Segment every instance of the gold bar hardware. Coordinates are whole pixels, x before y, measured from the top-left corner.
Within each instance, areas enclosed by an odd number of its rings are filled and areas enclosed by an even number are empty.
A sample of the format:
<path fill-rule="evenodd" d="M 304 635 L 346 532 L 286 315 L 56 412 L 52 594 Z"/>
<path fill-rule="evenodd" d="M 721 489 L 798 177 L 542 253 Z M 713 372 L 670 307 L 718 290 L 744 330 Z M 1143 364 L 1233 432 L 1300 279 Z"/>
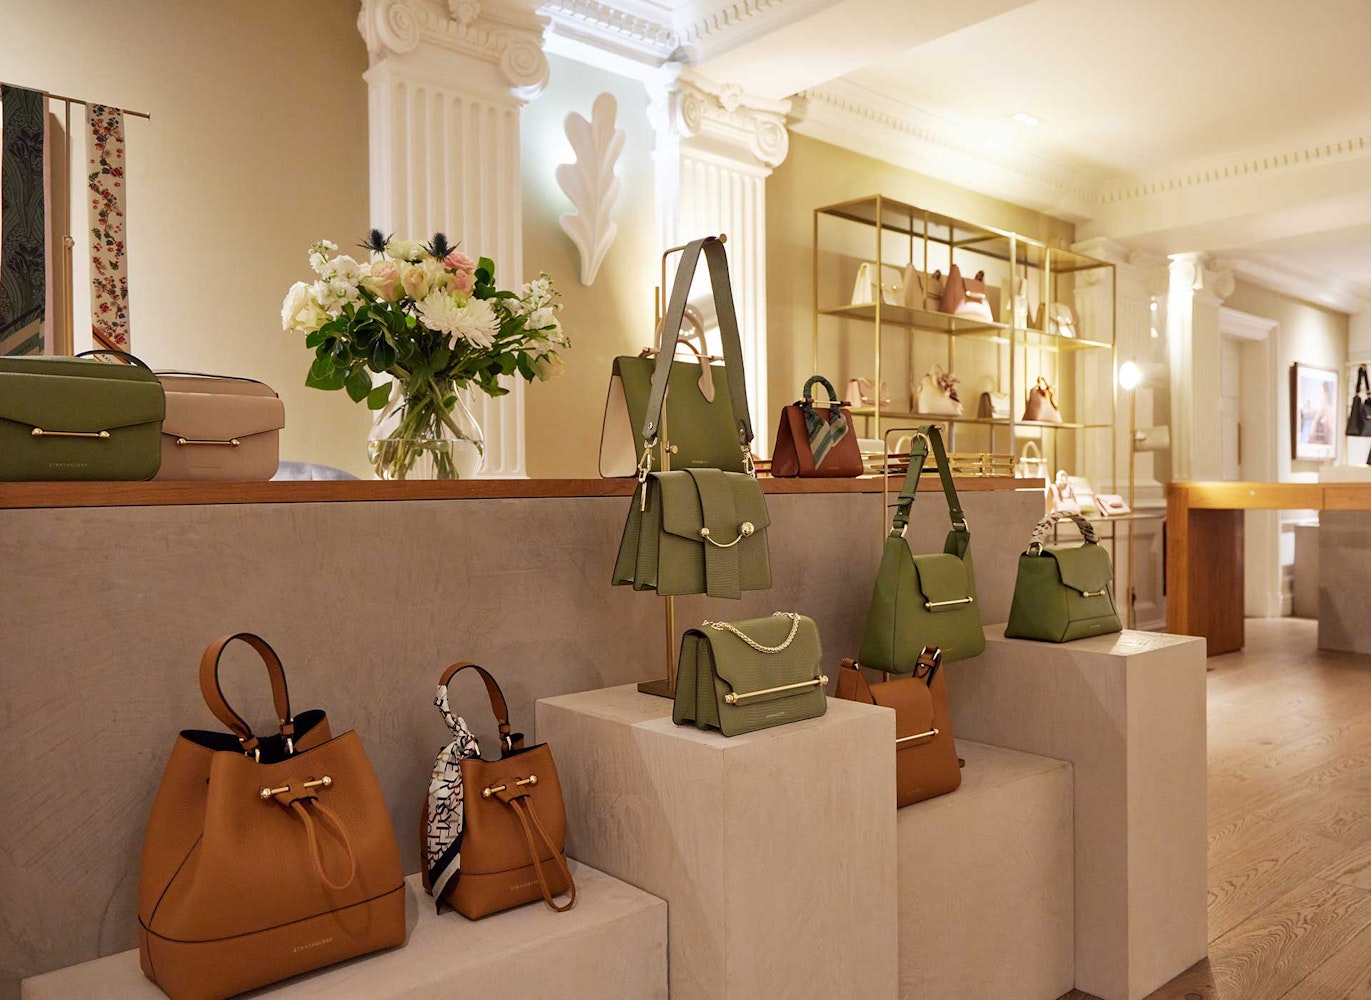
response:
<path fill-rule="evenodd" d="M 796 683 L 748 692 L 741 693 L 729 692 L 724 699 L 727 704 L 734 705 L 744 700 L 757 697 L 815 686 L 825 686 L 830 678 L 822 675 L 817 678 Z"/>
<path fill-rule="evenodd" d="M 489 798 L 494 794 L 503 791 L 507 789 L 507 784 L 499 784 L 501 785 L 492 786 L 485 788 L 482 792 L 483 798 Z M 538 782 L 537 775 L 530 775 L 526 778 L 520 779 L 516 779 L 515 783 L 516 787 L 521 786 L 536 786 Z"/>
<path fill-rule="evenodd" d="M 175 442 L 177 446 L 198 445 L 239 447 L 241 443 L 239 439 L 235 438 L 224 440 L 200 439 L 189 439 L 182 437 L 178 437 Z"/>
<path fill-rule="evenodd" d="M 939 735 L 939 730 L 935 728 L 929 731 L 895 739 L 897 745 L 910 741 L 922 739 Z"/>
<path fill-rule="evenodd" d="M 1108 589 L 1101 589 L 1101 590 L 1092 592 L 1090 591 L 1082 591 L 1082 597 L 1097 597 L 1106 595 Z"/>
<path fill-rule="evenodd" d="M 261 799 L 266 800 L 276 795 L 291 791 L 291 785 L 287 784 L 276 788 L 266 787 L 261 788 L 259 794 Z M 321 778 L 308 780 L 302 784 L 302 788 L 307 789 L 322 787 L 326 788 L 331 787 L 333 780 L 330 776 L 326 775 Z"/>
<path fill-rule="evenodd" d="M 700 537 L 719 548 L 729 548 L 737 545 L 740 541 L 753 535 L 756 529 L 753 523 L 749 521 L 745 521 L 740 524 L 738 536 L 732 541 L 728 543 L 720 543 L 714 540 L 708 527 L 702 527 L 699 531 Z"/>
<path fill-rule="evenodd" d="M 967 597 L 961 599 L 937 602 L 926 602 L 924 606 L 927 610 L 943 607 L 962 605 L 973 603 L 974 597 Z"/>
<path fill-rule="evenodd" d="M 106 429 L 98 432 L 65 432 L 46 430 L 35 426 L 30 433 L 32 437 L 53 437 L 98 439 L 105 440 L 110 438 L 110 434 Z"/>

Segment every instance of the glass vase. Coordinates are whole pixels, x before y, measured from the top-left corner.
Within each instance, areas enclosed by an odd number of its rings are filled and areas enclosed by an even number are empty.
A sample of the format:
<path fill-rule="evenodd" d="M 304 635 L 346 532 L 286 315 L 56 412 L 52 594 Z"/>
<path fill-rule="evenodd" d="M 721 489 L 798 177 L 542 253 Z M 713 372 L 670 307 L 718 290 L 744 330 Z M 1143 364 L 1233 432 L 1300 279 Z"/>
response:
<path fill-rule="evenodd" d="M 452 480 L 473 478 L 480 470 L 484 456 L 484 437 L 480 425 L 465 403 L 454 382 L 441 380 L 419 380 L 406 383 L 396 382 L 389 400 L 374 422 L 368 447 L 369 460 L 379 479 L 387 480 Z"/>

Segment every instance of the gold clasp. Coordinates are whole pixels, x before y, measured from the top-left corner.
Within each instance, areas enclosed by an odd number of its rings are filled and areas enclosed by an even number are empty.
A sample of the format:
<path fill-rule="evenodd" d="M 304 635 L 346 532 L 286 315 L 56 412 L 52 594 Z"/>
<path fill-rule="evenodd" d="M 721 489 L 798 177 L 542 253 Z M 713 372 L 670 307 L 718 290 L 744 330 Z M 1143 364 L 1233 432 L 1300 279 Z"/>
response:
<path fill-rule="evenodd" d="M 928 610 L 933 610 L 937 608 L 970 604 L 974 602 L 974 597 L 965 597 L 965 598 L 947 601 L 935 602 L 925 602 L 924 606 Z"/>
<path fill-rule="evenodd" d="M 724 696 L 724 701 L 730 705 L 735 705 L 744 700 L 752 698 L 810 687 L 827 685 L 829 677 L 822 675 L 817 678 L 805 681 L 755 691 L 740 693 L 730 692 Z"/>
<path fill-rule="evenodd" d="M 30 435 L 37 438 L 46 437 L 79 438 L 107 440 L 111 437 L 110 432 L 106 430 L 95 432 L 66 432 L 46 430 L 35 426 Z"/>
<path fill-rule="evenodd" d="M 729 548 L 737 545 L 740 541 L 753 535 L 756 531 L 754 523 L 745 521 L 740 524 L 738 536 L 732 541 L 728 543 L 721 543 L 714 540 L 708 527 L 702 527 L 699 531 L 700 537 L 710 544 L 720 548 Z"/>
<path fill-rule="evenodd" d="M 494 786 L 489 786 L 482 791 L 482 798 L 489 798 L 494 794 L 504 791 L 509 787 L 506 783 Z M 532 774 L 525 778 L 515 780 L 515 787 L 530 786 L 536 786 L 538 782 L 537 776 Z"/>
<path fill-rule="evenodd" d="M 288 784 L 277 788 L 263 787 L 259 790 L 259 795 L 262 800 L 267 800 L 276 795 L 287 793 L 291 790 L 292 785 Z M 320 787 L 327 788 L 331 787 L 333 779 L 325 774 L 322 778 L 306 780 L 302 785 L 302 789 L 311 789 Z"/>
<path fill-rule="evenodd" d="M 897 745 L 911 741 L 932 737 L 939 735 L 939 729 L 934 728 L 929 731 L 895 739 L 896 746 Z"/>
<path fill-rule="evenodd" d="M 224 440 L 202 439 L 189 439 L 182 437 L 178 437 L 175 441 L 176 446 L 225 446 L 238 447 L 242 444 L 239 439 L 235 438 Z"/>

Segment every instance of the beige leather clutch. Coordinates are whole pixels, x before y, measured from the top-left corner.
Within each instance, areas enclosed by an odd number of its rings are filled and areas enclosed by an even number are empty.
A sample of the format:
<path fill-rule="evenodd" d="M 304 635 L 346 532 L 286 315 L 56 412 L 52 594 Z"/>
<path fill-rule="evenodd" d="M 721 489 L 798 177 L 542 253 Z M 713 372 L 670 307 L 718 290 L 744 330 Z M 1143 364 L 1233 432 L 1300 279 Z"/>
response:
<path fill-rule="evenodd" d="M 275 474 L 279 461 L 279 433 L 285 422 L 283 404 L 275 392 L 263 383 L 244 378 L 177 372 L 158 372 L 165 393 L 167 409 L 162 428 L 162 464 L 156 480 L 266 481 Z"/>

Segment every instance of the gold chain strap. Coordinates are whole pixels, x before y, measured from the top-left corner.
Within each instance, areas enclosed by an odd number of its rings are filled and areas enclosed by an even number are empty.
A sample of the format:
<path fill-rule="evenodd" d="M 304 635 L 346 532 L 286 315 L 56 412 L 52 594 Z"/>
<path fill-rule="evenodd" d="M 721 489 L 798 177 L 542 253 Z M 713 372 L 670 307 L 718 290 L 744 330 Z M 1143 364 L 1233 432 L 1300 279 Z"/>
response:
<path fill-rule="evenodd" d="M 792 625 L 789 635 L 783 643 L 774 647 L 769 647 L 759 643 L 728 622 L 704 621 L 702 625 L 718 631 L 728 631 L 743 641 L 754 650 L 764 653 L 777 653 L 783 651 L 789 647 L 797 636 L 802 616 L 798 613 L 777 611 L 773 613 L 772 617 L 787 617 L 791 619 Z"/>

